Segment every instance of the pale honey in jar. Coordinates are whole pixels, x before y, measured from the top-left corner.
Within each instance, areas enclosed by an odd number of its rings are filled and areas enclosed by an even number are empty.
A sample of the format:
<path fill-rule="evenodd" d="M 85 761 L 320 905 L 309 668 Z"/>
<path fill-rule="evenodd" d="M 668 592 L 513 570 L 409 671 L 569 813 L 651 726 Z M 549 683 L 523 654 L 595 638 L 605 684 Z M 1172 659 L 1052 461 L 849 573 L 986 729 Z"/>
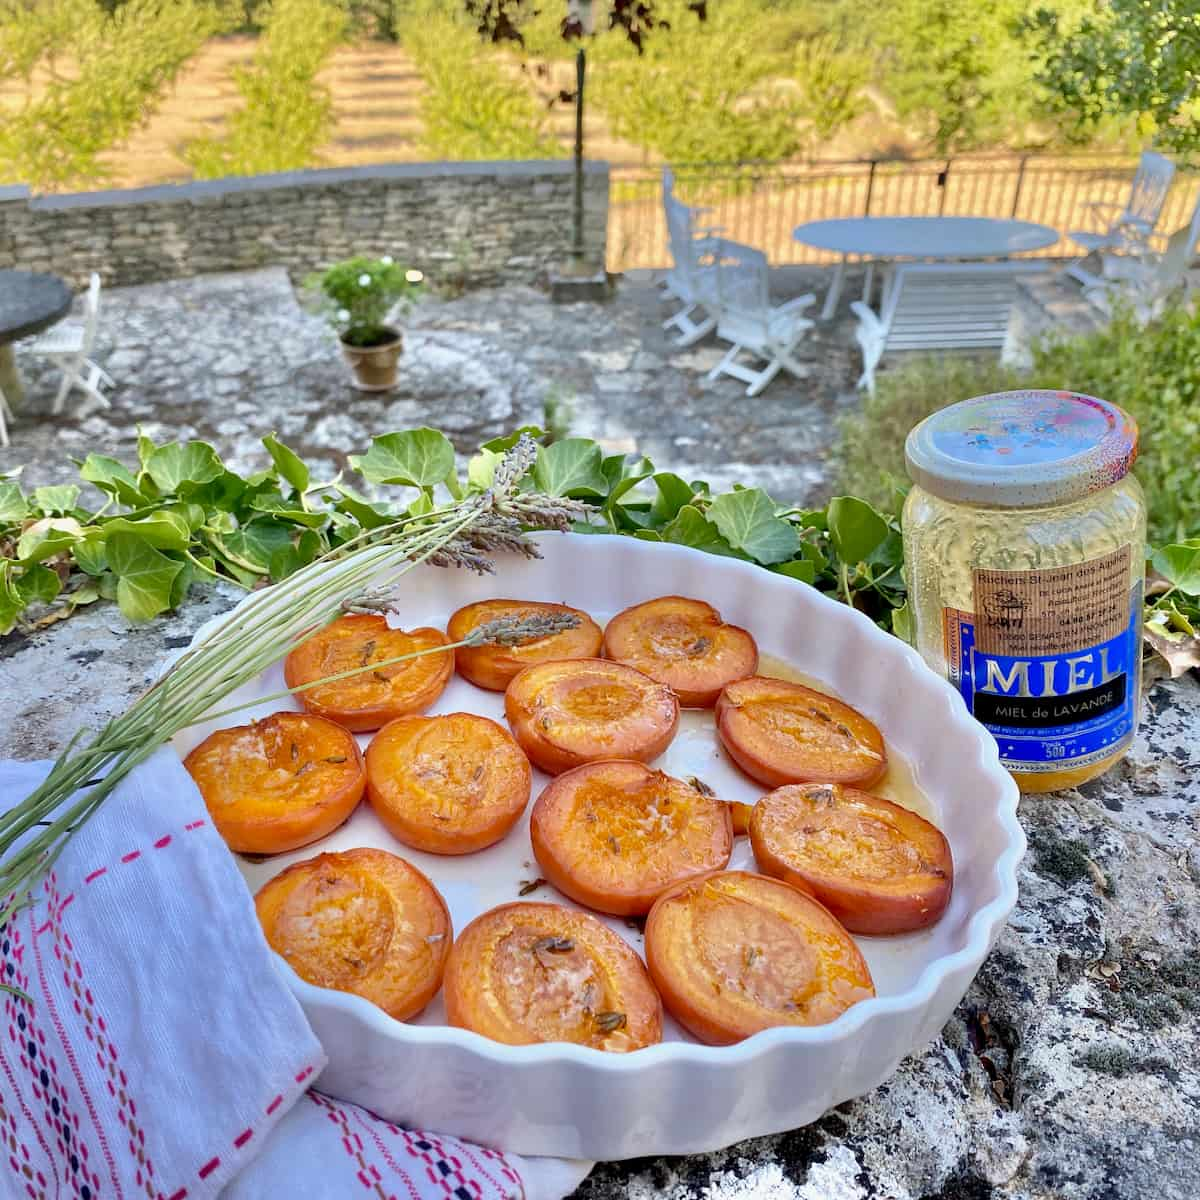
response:
<path fill-rule="evenodd" d="M 905 450 L 913 487 L 905 505 L 903 521 L 906 567 L 918 649 L 930 667 L 947 678 L 998 743 L 1001 760 L 1025 793 L 1070 788 L 1103 772 L 1125 753 L 1135 733 L 1139 701 L 1146 515 L 1141 487 L 1129 472 L 1137 447 L 1137 426 L 1123 410 L 1102 400 L 1067 392 L 1038 390 L 994 394 L 964 401 L 931 415 L 910 433 Z"/>

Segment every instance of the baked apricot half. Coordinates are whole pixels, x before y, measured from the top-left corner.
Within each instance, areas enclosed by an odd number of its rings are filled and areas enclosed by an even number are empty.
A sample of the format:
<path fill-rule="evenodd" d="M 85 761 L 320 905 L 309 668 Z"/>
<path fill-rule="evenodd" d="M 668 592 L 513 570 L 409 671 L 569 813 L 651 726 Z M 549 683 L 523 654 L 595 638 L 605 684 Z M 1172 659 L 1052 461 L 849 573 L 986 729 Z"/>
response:
<path fill-rule="evenodd" d="M 487 690 L 504 691 L 513 677 L 527 666 L 541 662 L 596 657 L 600 652 L 603 634 L 599 626 L 584 612 L 561 604 L 503 599 L 493 599 L 468 605 L 456 611 L 448 621 L 447 632 L 452 643 L 462 641 L 478 626 L 500 618 L 523 618 L 536 615 L 570 615 L 578 618 L 578 626 L 513 646 L 491 645 L 458 648 L 455 653 L 458 673 L 470 682 Z"/>
<path fill-rule="evenodd" d="M 425 710 L 439 698 L 453 672 L 453 654 L 431 653 L 297 692 L 296 699 L 309 711 L 326 717 L 355 732 L 372 731 L 396 717 Z M 449 644 L 445 634 L 433 628 L 420 628 L 407 632 L 389 627 L 384 616 L 346 614 L 291 651 L 285 659 L 284 675 L 289 689 L 330 676 L 422 650 Z"/>
<path fill-rule="evenodd" d="M 668 1011 L 700 1041 L 720 1045 L 734 1043 L 764 1029 L 781 1025 L 820 1025 L 832 1021 L 857 1002 L 875 995 L 869 968 L 851 937 L 824 907 L 808 895 L 780 881 L 751 873 L 734 871 L 717 873 L 687 882 L 665 892 L 650 911 L 645 927 L 646 963 Z"/>
<path fill-rule="evenodd" d="M 888 766 L 885 745 L 879 729 L 857 710 L 823 693 L 792 682 L 755 675 L 727 685 L 716 704 L 717 731 L 723 746 L 741 769 L 756 780 L 771 787 L 803 782 L 836 782 L 868 787 L 880 778 Z"/>
<path fill-rule="evenodd" d="M 336 723 L 314 715 L 283 711 L 249 724 L 215 731 L 186 756 L 184 765 L 198 786 L 216 828 L 231 849 L 242 853 L 273 854 L 300 848 L 332 832 L 350 816 L 364 793 L 365 775 L 363 759 L 353 735 Z"/>
<path fill-rule="evenodd" d="M 919 815 L 888 800 L 851 787 L 832 783 L 783 786 L 762 798 L 754 808 L 749 832 L 757 863 L 765 873 L 784 880 L 819 899 L 851 932 L 866 934 L 898 934 L 917 930 L 937 922 L 947 907 L 954 882 L 951 849 L 941 831 Z"/>
<path fill-rule="evenodd" d="M 548 903 L 515 902 L 490 910 L 472 921 L 460 934 L 447 962 L 444 996 L 448 1022 L 505 1044 L 520 1045 L 547 1042 L 570 1042 L 607 1051 L 632 1051 L 662 1040 L 662 1004 L 639 957 L 627 943 L 593 916 Z"/>
<path fill-rule="evenodd" d="M 440 986 L 452 939 L 451 919 L 444 900 L 426 876 L 402 858 L 379 849 L 365 848 L 325 854 L 292 865 L 262 887 L 255 897 L 256 911 L 268 943 L 301 977 L 312 984 L 360 995 L 401 1021 L 416 1015 L 428 1004 Z"/>
<path fill-rule="evenodd" d="M 511 681 L 505 695 L 505 714 L 518 743 L 536 766 L 553 775 L 598 759 L 617 758 L 648 761 L 658 756 L 672 742 L 679 720 L 679 704 L 671 689 L 630 667 L 598 658 L 530 665 Z"/>
<path fill-rule="evenodd" d="M 398 840 L 417 849 L 438 854 L 467 854 L 500 841 L 517 821 L 529 801 L 532 776 L 530 764 L 507 730 L 489 719 L 468 712 L 429 717 L 409 716 L 390 721 L 371 741 L 366 752 L 367 798 L 380 820 Z"/>
<path fill-rule="evenodd" d="M 684 707 L 711 707 L 728 682 L 755 674 L 759 657 L 755 640 L 745 629 L 722 622 L 719 612 L 706 602 L 677 596 L 666 596 L 624 609 L 607 624 L 604 634 L 604 656 L 626 664 L 671 687 Z"/>
<path fill-rule="evenodd" d="M 585 765 L 560 775 L 546 787 L 536 801 L 530 818 L 530 835 L 535 856 L 546 879 L 569 898 L 598 911 L 621 916 L 646 914 L 659 894 L 674 883 L 727 866 L 734 845 L 730 806 L 679 780 L 634 761 L 609 761 Z"/>

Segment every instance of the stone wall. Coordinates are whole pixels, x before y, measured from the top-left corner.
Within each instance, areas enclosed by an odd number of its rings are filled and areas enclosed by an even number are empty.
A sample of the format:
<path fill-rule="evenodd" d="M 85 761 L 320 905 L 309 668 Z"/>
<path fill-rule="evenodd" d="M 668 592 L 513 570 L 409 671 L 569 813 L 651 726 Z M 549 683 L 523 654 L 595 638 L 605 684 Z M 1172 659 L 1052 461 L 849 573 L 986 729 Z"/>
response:
<path fill-rule="evenodd" d="M 443 282 L 470 287 L 506 282 L 534 282 L 565 258 L 570 242 L 572 171 L 569 162 L 517 162 L 398 164 L 297 172 L 117 191 L 32 197 L 26 187 L 0 187 L 0 266 L 53 271 L 80 287 L 94 270 L 110 285 L 136 284 L 214 272 L 283 264 L 297 281 L 313 269 L 358 253 L 392 256 Z M 606 235 L 608 200 L 608 164 L 588 163 L 585 178 L 585 241 L 593 261 L 602 261 Z"/>

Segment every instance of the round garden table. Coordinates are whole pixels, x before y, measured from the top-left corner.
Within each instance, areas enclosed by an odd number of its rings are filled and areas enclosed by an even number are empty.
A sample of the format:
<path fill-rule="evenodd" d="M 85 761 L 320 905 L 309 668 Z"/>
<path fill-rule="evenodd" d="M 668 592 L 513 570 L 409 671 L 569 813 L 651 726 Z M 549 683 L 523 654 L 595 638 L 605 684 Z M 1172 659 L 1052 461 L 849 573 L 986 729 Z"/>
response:
<path fill-rule="evenodd" d="M 23 397 L 23 389 L 13 356 L 12 343 L 41 332 L 59 321 L 69 312 L 73 301 L 73 292 L 67 283 L 56 275 L 15 270 L 0 270 L 0 395 L 15 409 Z"/>
<path fill-rule="evenodd" d="M 793 231 L 794 240 L 842 255 L 820 316 L 827 321 L 834 313 L 841 291 L 847 259 L 851 255 L 866 257 L 868 264 L 863 300 L 869 300 L 874 260 L 918 259 L 927 260 L 951 259 L 962 260 L 1002 259 L 1018 254 L 1048 247 L 1059 241 L 1059 233 L 1050 227 L 1026 221 L 976 217 L 896 217 L 883 216 L 822 220 L 803 224 Z"/>

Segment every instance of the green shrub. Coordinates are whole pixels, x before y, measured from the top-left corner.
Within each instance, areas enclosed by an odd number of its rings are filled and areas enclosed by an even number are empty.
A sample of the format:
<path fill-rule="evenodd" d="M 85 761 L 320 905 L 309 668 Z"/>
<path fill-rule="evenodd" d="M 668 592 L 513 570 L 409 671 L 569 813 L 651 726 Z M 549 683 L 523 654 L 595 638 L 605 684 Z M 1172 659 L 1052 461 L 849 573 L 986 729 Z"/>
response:
<path fill-rule="evenodd" d="M 838 457 L 840 489 L 886 506 L 894 499 L 894 482 L 906 480 L 902 445 L 909 429 L 927 414 L 963 398 L 1016 387 L 1064 388 L 1108 399 L 1132 413 L 1140 428 L 1140 451 L 1135 471 L 1145 490 L 1150 514 L 1150 540 L 1157 545 L 1181 539 L 1200 531 L 1200 325 L 1200 312 L 1178 306 L 1144 329 L 1130 315 L 1120 314 L 1104 329 L 1082 336 L 1047 341 L 1034 348 L 1034 364 L 1027 372 L 1006 368 L 995 361 L 961 356 L 920 357 L 879 376 L 876 397 L 865 399 L 862 411 L 843 421 Z"/>
<path fill-rule="evenodd" d="M 401 11 L 397 29 L 404 48 L 412 55 L 426 88 L 420 102 L 424 149 L 431 157 L 456 160 L 478 160 L 561 157 L 563 150 L 546 132 L 546 111 L 529 88 L 493 49 L 482 43 L 475 29 L 458 16 L 429 4 Z"/>
<path fill-rule="evenodd" d="M 346 31 L 346 7 L 338 0 L 274 0 L 266 19 L 265 35 L 251 66 L 236 72 L 236 84 L 246 104 L 231 116 L 225 136 L 193 139 L 182 152 L 197 178 L 260 174 L 305 168 L 315 163 L 317 148 L 328 138 L 333 106 L 328 89 L 316 83 L 316 75 Z"/>
<path fill-rule="evenodd" d="M 0 13 L 0 70 L 29 80 L 35 67 L 61 53 L 79 63 L 74 77 L 54 77 L 43 92 L 0 125 L 0 182 L 22 182 L 45 191 L 94 183 L 106 174 L 99 156 L 138 127 L 153 113 L 162 94 L 184 65 L 208 38 L 230 26 L 229 10 L 200 0 L 128 0 L 107 17 L 97 6 L 82 6 L 72 0 L 54 0 L 23 13 L 14 7 Z M 20 40 L 8 36 L 14 28 L 22 31 Z"/>

